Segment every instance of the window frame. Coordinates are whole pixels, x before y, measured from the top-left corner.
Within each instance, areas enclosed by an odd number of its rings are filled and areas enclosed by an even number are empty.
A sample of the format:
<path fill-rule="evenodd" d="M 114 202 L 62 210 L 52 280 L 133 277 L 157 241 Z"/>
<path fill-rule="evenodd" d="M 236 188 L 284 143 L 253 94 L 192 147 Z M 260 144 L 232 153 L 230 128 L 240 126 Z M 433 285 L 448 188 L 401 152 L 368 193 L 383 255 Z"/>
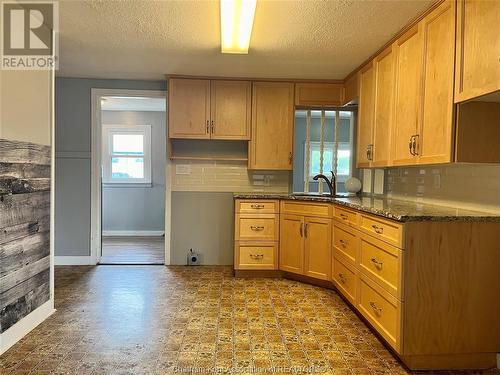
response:
<path fill-rule="evenodd" d="M 337 153 L 341 150 L 347 150 L 351 152 L 349 160 L 349 174 L 337 174 L 337 182 L 344 182 L 352 175 L 353 161 L 353 157 L 352 142 L 337 142 Z M 307 173 L 307 178 L 309 182 L 316 182 L 313 180 L 312 167 L 312 151 L 320 149 L 321 145 L 321 141 L 310 141 L 309 150 L 309 170 L 307 170 L 307 161 L 305 156 L 304 159 L 304 173 Z M 323 152 L 328 149 L 332 149 L 332 156 L 335 149 L 335 142 L 323 142 Z M 307 151 L 307 145 L 304 141 L 304 157 Z M 329 177 L 330 177 L 329 171 L 323 169 L 323 173 Z M 338 154 L 336 159 L 338 165 Z"/>
<path fill-rule="evenodd" d="M 102 183 L 106 186 L 110 187 L 131 186 L 152 186 L 152 158 L 151 135 L 151 125 L 130 125 L 102 124 Z M 123 178 L 117 179 L 112 177 L 112 161 L 113 157 L 130 157 L 128 158 L 139 157 L 136 155 L 125 154 L 115 155 L 112 152 L 113 135 L 121 134 L 125 135 L 130 134 L 139 134 L 143 136 L 143 155 L 141 156 L 144 160 L 144 173 L 143 178 Z"/>

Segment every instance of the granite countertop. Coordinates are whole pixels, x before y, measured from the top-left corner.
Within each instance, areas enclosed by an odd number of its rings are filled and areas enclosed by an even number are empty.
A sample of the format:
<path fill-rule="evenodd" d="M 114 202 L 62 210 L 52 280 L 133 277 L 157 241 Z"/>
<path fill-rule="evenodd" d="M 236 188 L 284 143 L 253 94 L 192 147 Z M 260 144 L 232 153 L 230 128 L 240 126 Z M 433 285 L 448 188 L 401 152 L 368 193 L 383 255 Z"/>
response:
<path fill-rule="evenodd" d="M 402 222 L 423 221 L 496 221 L 500 222 L 500 212 L 497 214 L 488 212 L 476 211 L 446 206 L 427 204 L 410 201 L 399 200 L 387 197 L 353 196 L 342 196 L 333 198 L 328 196 L 312 195 L 304 196 L 284 193 L 280 194 L 268 193 L 238 193 L 233 195 L 235 199 L 281 199 L 333 203 L 386 218 Z"/>

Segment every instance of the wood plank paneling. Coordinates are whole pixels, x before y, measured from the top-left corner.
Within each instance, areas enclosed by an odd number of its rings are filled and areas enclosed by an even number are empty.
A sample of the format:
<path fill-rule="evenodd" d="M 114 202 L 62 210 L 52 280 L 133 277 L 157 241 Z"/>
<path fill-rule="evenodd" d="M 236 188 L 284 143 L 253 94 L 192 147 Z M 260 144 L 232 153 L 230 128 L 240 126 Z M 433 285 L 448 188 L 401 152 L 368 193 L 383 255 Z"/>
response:
<path fill-rule="evenodd" d="M 3 332 L 50 299 L 50 166 L 51 152 L 50 146 L 0 139 L 0 332 Z"/>

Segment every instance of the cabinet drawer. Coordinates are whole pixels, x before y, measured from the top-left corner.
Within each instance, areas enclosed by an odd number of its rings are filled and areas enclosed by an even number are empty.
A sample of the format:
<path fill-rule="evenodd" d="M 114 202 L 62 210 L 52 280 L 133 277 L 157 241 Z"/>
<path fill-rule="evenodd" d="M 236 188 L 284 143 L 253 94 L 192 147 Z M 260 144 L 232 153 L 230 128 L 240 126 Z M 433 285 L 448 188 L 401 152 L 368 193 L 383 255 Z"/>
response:
<path fill-rule="evenodd" d="M 264 218 L 262 214 L 258 217 L 241 215 L 236 215 L 236 221 L 235 240 L 245 240 L 278 241 L 278 230 L 279 226 L 278 215 L 268 215 Z"/>
<path fill-rule="evenodd" d="M 386 292 L 362 274 L 360 273 L 358 295 L 358 309 L 361 313 L 398 353 L 400 352 L 401 312 L 401 303 L 397 299 Z"/>
<path fill-rule="evenodd" d="M 263 270 L 272 270 L 277 269 L 277 247 L 275 243 L 265 244 L 249 244 L 236 242 L 235 249 L 235 268 L 242 270 L 248 269 Z"/>
<path fill-rule="evenodd" d="M 354 230 L 344 225 L 338 223 L 334 223 L 333 232 L 333 242 L 335 251 L 340 253 L 344 255 L 353 265 L 357 262 L 358 256 L 359 241 Z"/>
<path fill-rule="evenodd" d="M 236 213 L 244 213 L 261 214 L 265 214 L 263 213 L 270 214 L 279 213 L 279 200 L 236 200 L 235 205 L 235 209 Z"/>
<path fill-rule="evenodd" d="M 401 279 L 401 272 L 403 252 L 399 249 L 367 235 L 361 233 L 360 244 L 360 251 L 359 268 L 362 272 L 373 280 L 394 296 L 402 300 Z"/>
<path fill-rule="evenodd" d="M 327 204 L 310 202 L 306 203 L 302 202 L 297 202 L 290 200 L 282 200 L 281 203 L 281 207 L 280 212 L 284 214 L 301 215 L 305 216 L 324 217 L 330 217 L 331 204 Z"/>
<path fill-rule="evenodd" d="M 385 220 L 378 219 L 367 215 L 361 214 L 360 225 L 360 229 L 366 233 L 368 233 L 384 241 L 400 248 L 402 248 L 402 225 Z"/>
<path fill-rule="evenodd" d="M 356 291 L 357 287 L 356 283 L 357 277 L 357 269 L 344 263 L 338 258 L 334 256 L 332 264 L 332 278 L 335 284 L 344 297 L 350 301 L 354 306 L 356 302 Z"/>
<path fill-rule="evenodd" d="M 338 207 L 339 206 L 335 206 L 334 209 L 334 218 L 345 224 L 356 227 L 358 224 L 358 215 L 356 212 Z"/>

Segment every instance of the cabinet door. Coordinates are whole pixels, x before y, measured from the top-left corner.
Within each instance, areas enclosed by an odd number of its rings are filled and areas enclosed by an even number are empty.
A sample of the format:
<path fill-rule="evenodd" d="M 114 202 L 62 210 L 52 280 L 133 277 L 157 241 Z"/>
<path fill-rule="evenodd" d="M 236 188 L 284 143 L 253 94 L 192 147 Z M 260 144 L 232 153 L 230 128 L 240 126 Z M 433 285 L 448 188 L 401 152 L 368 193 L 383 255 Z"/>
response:
<path fill-rule="evenodd" d="M 374 92 L 374 72 L 373 65 L 371 62 L 359 72 L 359 95 L 358 118 L 357 145 L 357 168 L 369 167 L 371 162 L 371 150 L 373 138 Z"/>
<path fill-rule="evenodd" d="M 303 260 L 304 256 L 303 252 L 304 246 L 304 239 L 303 235 L 304 227 L 304 218 L 300 216 L 284 214 L 285 215 L 281 215 L 280 234 L 279 269 L 285 271 L 299 274 L 303 274 Z"/>
<path fill-rule="evenodd" d="M 459 0 L 457 6 L 457 34 L 456 43 L 457 47 L 456 64 L 455 102 L 459 102 L 500 90 L 500 29 L 499 25 L 500 15 L 500 1 L 496 0 L 489 1 L 485 0 Z"/>
<path fill-rule="evenodd" d="M 338 106 L 342 105 L 344 88 L 342 83 L 297 83 L 295 86 L 295 106 L 321 107 Z"/>
<path fill-rule="evenodd" d="M 417 153 L 419 154 L 419 163 L 426 164 L 451 162 L 453 155 L 454 124 L 453 115 L 454 110 L 453 93 L 455 22 L 455 1 L 446 1 L 421 21 L 424 40 L 424 59 L 422 117 L 419 134 Z"/>
<path fill-rule="evenodd" d="M 169 138 L 175 138 L 200 139 L 209 139 L 210 99 L 210 80 L 186 79 L 170 79 L 168 84 L 169 100 L 168 104 L 169 122 Z"/>
<path fill-rule="evenodd" d="M 415 136 L 418 131 L 420 106 L 422 95 L 421 89 L 422 77 L 423 45 L 422 34 L 418 25 L 416 25 L 395 42 L 396 66 L 395 105 L 394 112 L 392 150 L 392 165 L 409 165 L 417 163 L 416 157 L 410 147 L 410 143 L 411 137 Z"/>
<path fill-rule="evenodd" d="M 249 144 L 249 169 L 280 170 L 292 170 L 292 165 L 293 130 L 294 120 L 294 87 L 293 83 L 276 82 L 253 82 L 252 103 L 252 138 Z"/>
<path fill-rule="evenodd" d="M 331 219 L 315 218 L 305 218 L 304 231 L 305 244 L 304 247 L 304 275 L 319 279 L 327 280 L 331 280 L 331 266 L 332 262 L 331 245 Z"/>
<path fill-rule="evenodd" d="M 246 140 L 250 139 L 251 120 L 251 82 L 245 81 L 222 81 L 212 80 L 210 89 L 211 91 L 211 138 L 223 140 Z"/>
<path fill-rule="evenodd" d="M 393 116 L 394 100 L 394 89 L 395 67 L 393 46 L 390 46 L 374 59 L 375 81 L 375 106 L 374 115 L 373 148 L 373 157 L 372 166 L 379 167 L 387 166 L 390 164 L 391 144 L 391 132 Z"/>

